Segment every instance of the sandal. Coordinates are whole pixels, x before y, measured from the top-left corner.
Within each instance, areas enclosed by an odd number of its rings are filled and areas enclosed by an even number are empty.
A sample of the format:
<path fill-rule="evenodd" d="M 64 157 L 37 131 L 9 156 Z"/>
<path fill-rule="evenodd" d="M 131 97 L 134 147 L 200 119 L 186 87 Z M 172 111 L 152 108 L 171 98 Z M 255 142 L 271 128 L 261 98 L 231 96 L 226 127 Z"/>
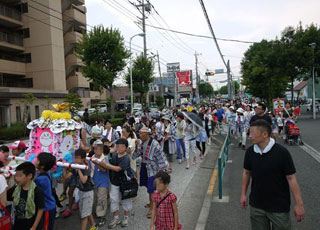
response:
<path fill-rule="evenodd" d="M 150 203 L 143 206 L 146 208 L 149 208 L 150 207 Z"/>

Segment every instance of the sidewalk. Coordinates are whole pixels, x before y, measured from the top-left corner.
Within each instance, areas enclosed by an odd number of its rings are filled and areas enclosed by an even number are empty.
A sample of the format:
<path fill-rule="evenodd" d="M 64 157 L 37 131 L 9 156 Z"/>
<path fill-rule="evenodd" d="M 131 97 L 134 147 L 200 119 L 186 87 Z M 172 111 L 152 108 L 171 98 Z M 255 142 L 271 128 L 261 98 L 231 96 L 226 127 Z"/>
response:
<path fill-rule="evenodd" d="M 240 204 L 241 183 L 245 151 L 237 147 L 235 139 L 232 143 L 230 147 L 229 157 L 230 163 L 227 164 L 223 181 L 223 201 L 218 200 L 218 186 L 216 181 L 216 183 L 209 214 L 206 224 L 206 229 L 209 230 L 215 229 L 224 230 L 246 230 L 251 229 L 250 222 L 249 207 L 245 210 L 241 209 Z M 305 220 L 301 223 L 297 223 L 293 214 L 293 209 L 294 201 L 291 197 L 291 217 L 293 226 L 293 230 L 314 230 L 319 229 L 320 223 L 320 198 L 318 195 L 320 184 L 320 179 L 315 175 L 320 175 L 320 166 L 318 162 L 305 152 L 298 146 L 286 146 L 290 152 L 293 158 L 296 167 L 298 180 L 301 190 L 304 204 L 307 215 Z M 247 148 L 252 144 L 248 141 Z M 283 144 L 281 139 L 278 143 Z"/>
<path fill-rule="evenodd" d="M 184 230 L 194 230 L 203 202 L 204 197 L 206 193 L 208 185 L 220 147 L 219 144 L 212 143 L 210 146 L 207 146 L 207 153 L 205 159 L 200 163 L 189 168 L 189 170 L 185 169 L 185 162 L 182 164 L 178 164 L 175 159 L 173 166 L 173 171 L 171 175 L 171 183 L 168 188 L 177 196 L 178 200 L 177 202 L 178 206 L 180 222 L 181 222 Z M 148 196 L 145 187 L 139 187 L 138 196 L 133 206 L 133 210 L 129 220 L 129 227 L 124 228 L 130 230 L 142 230 L 150 228 L 150 219 L 146 219 L 147 209 L 143 207 L 148 201 Z M 55 221 L 55 229 L 60 230 L 80 229 L 81 226 L 79 213 L 77 210 L 71 217 L 65 218 L 61 217 Z M 110 209 L 109 208 L 106 226 L 98 229 L 108 229 L 108 224 L 111 219 Z M 59 184 L 58 195 L 62 194 L 61 193 L 62 186 Z M 113 229 L 124 229 L 119 226 Z M 66 204 L 67 200 L 63 203 Z"/>

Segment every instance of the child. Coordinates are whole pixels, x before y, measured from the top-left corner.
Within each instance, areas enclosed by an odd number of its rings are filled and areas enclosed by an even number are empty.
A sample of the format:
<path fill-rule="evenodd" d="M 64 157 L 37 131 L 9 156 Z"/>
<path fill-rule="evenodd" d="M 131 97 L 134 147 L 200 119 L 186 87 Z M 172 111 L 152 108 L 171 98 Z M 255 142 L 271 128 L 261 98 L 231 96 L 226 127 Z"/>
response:
<path fill-rule="evenodd" d="M 10 164 L 11 160 L 9 159 L 8 158 L 10 154 L 9 152 L 9 148 L 7 146 L 3 145 L 0 147 L 0 152 L 4 154 L 5 158 L 3 164 L 5 165 L 3 166 L 8 166 Z"/>
<path fill-rule="evenodd" d="M 55 217 L 56 206 L 56 202 L 52 192 L 52 182 L 48 172 L 55 165 L 56 159 L 52 154 L 44 152 L 43 152 L 38 155 L 36 163 L 36 168 L 38 169 L 39 173 L 37 177 L 34 182 L 43 190 L 45 197 L 44 215 L 39 225 L 41 229 L 46 229 L 53 230 L 54 223 Z"/>
<path fill-rule="evenodd" d="M 125 176 L 125 170 L 130 178 L 134 175 L 130 169 L 130 159 L 127 153 L 128 146 L 128 142 L 125 138 L 121 138 L 117 140 L 116 145 L 117 152 L 112 155 L 112 164 L 106 163 L 107 168 L 113 171 L 110 178 L 111 183 L 110 190 L 110 203 L 111 211 L 113 214 L 113 220 L 109 223 L 109 228 L 114 228 L 120 224 L 124 227 L 128 227 L 128 221 L 130 212 L 132 208 L 132 199 L 121 200 L 120 185 L 120 181 L 127 176 Z M 119 211 L 120 201 L 124 210 L 124 217 L 121 222 L 119 216 Z"/>
<path fill-rule="evenodd" d="M 90 165 L 93 170 L 93 178 L 95 186 L 95 191 L 96 211 L 96 215 L 99 219 L 99 221 L 98 226 L 101 227 L 105 225 L 106 219 L 107 210 L 108 202 L 108 192 L 110 183 L 109 180 L 109 173 L 104 163 L 105 162 L 109 163 L 107 156 L 104 156 L 103 152 L 104 148 L 104 146 L 101 140 L 96 140 L 93 145 L 94 149 L 94 153 L 93 157 L 95 158 L 102 159 L 102 162 L 94 161 L 94 159 Z"/>
<path fill-rule="evenodd" d="M 178 211 L 176 201 L 177 203 L 177 198 L 175 194 L 171 193 L 171 192 L 168 188 L 170 181 L 170 175 L 163 171 L 159 171 L 155 176 L 155 181 L 157 190 L 152 194 L 152 200 L 153 204 L 152 205 L 151 226 L 151 230 L 156 230 L 169 229 L 171 230 L 176 229 L 180 229 L 183 227 L 179 223 Z"/>
<path fill-rule="evenodd" d="M 0 202 L 5 208 L 7 204 L 7 196 L 6 192 L 7 186 L 8 188 L 7 182 L 4 176 L 0 173 Z M 0 152 L 0 168 L 2 168 L 4 166 L 3 162 L 5 161 L 5 157 L 3 153 Z"/>
<path fill-rule="evenodd" d="M 24 157 L 25 155 L 26 146 L 24 142 L 22 141 L 16 141 L 7 147 L 12 150 L 12 155 L 20 157 Z M 11 165 L 12 164 L 19 164 L 23 162 L 21 161 L 12 161 Z"/>
<path fill-rule="evenodd" d="M 34 165 L 30 162 L 24 162 L 17 167 L 15 171 L 16 171 L 15 180 L 18 185 L 8 190 L 7 195 L 8 200 L 13 201 L 14 209 L 14 220 L 15 218 L 14 224 L 12 230 L 31 229 L 36 230 L 40 222 L 42 217 L 45 204 L 45 197 L 43 193 L 43 190 L 34 183 L 33 180 L 36 170 Z"/>
<path fill-rule="evenodd" d="M 280 115 L 277 115 L 277 121 L 278 133 L 281 138 L 282 135 L 283 125 L 283 121 Z"/>
<path fill-rule="evenodd" d="M 86 230 L 88 221 L 88 219 L 91 224 L 91 226 L 90 230 L 95 230 L 97 229 L 95 221 L 93 217 L 92 213 L 94 194 L 93 189 L 94 191 L 94 186 L 90 176 L 90 170 L 88 169 L 74 169 L 73 171 L 68 173 L 66 177 L 67 180 L 73 176 L 75 176 L 76 187 L 79 189 L 79 203 L 81 222 L 81 230 Z M 83 165 L 85 165 L 86 161 L 86 151 L 81 149 L 79 149 L 75 151 L 75 163 Z"/>

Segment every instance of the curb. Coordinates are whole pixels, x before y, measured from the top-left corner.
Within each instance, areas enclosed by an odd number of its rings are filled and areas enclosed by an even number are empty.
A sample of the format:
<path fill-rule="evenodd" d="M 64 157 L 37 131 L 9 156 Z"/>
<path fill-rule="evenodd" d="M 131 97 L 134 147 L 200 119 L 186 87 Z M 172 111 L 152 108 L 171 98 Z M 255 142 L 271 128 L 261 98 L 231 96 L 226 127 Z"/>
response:
<path fill-rule="evenodd" d="M 203 204 L 201 210 L 195 229 L 198 230 L 205 230 L 207 221 L 214 196 L 210 194 L 209 196 L 206 191 L 205 199 L 204 197 Z M 212 141 L 212 143 L 214 143 L 220 146 L 219 149 L 220 149 L 223 144 L 223 142 L 218 139 L 214 137 L 211 137 Z M 213 170 L 213 175 L 214 173 L 214 171 L 217 170 L 217 166 L 218 162 L 217 160 L 219 156 L 215 159 L 215 166 Z M 209 188 L 212 187 L 212 185 L 209 183 L 207 191 L 211 189 Z M 213 189 L 214 189 L 215 183 L 213 185 Z"/>

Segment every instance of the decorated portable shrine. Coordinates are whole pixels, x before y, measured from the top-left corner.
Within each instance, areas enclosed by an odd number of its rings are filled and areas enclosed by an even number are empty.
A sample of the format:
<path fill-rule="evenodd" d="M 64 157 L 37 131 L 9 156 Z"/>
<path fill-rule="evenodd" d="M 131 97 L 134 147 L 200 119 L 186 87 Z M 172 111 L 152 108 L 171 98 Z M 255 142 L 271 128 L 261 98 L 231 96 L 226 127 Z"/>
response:
<path fill-rule="evenodd" d="M 80 144 L 80 134 L 81 124 L 80 124 L 71 118 L 71 114 L 67 111 L 68 109 L 68 105 L 64 103 L 60 104 L 54 104 L 53 106 L 55 110 L 43 110 L 41 117 L 30 122 L 27 127 L 30 131 L 29 142 L 25 157 L 29 161 L 34 162 L 37 156 L 42 152 L 47 152 L 51 153 L 55 156 L 58 161 L 62 159 L 67 161 L 69 160 L 65 158 L 70 158 L 76 149 L 78 149 Z"/>

